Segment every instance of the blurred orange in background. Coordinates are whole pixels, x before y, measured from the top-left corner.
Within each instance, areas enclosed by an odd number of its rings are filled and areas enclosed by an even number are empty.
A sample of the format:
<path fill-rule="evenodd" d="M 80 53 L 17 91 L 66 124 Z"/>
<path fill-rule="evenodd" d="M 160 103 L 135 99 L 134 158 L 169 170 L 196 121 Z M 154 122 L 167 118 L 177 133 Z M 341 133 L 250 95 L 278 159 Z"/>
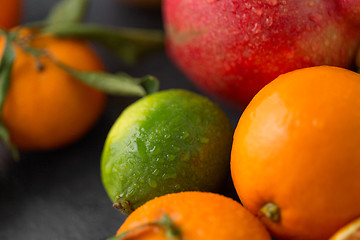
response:
<path fill-rule="evenodd" d="M 30 30 L 24 28 L 19 35 L 20 40 L 12 45 L 17 55 L 12 70 L 10 87 L 5 100 L 1 118 L 10 133 L 10 139 L 18 148 L 26 150 L 42 150 L 63 147 L 80 139 L 96 122 L 102 113 L 105 105 L 106 98 L 105 94 L 88 86 L 77 80 L 59 67 L 55 63 L 45 56 L 35 57 L 25 50 L 30 47 L 45 51 L 58 61 L 74 69 L 83 70 L 102 71 L 104 68 L 102 62 L 87 44 L 86 42 L 74 39 L 60 39 L 50 35 L 38 35 Z M 0 57 L 3 53 L 4 39 L 0 37 Z M 25 39 L 29 40 L 24 47 Z"/>

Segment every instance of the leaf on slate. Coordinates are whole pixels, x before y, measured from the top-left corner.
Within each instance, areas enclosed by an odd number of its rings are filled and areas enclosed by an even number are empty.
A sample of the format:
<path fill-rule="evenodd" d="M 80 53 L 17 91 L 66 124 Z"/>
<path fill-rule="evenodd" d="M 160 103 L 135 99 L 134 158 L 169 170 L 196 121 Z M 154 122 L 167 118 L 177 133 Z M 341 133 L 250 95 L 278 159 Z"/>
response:
<path fill-rule="evenodd" d="M 160 30 L 139 29 L 127 28 L 118 28 L 110 27 L 94 24 L 78 24 L 74 23 L 70 24 L 55 25 L 44 29 L 45 32 L 53 34 L 59 37 L 71 37 L 82 38 L 87 40 L 91 40 L 100 44 L 115 54 L 123 61 L 128 64 L 133 64 L 143 57 L 154 52 L 161 50 L 164 46 L 164 33 Z"/>
<path fill-rule="evenodd" d="M 115 235 L 115 236 L 105 239 L 107 240 L 120 240 L 120 237 L 119 237 Z"/>
<path fill-rule="evenodd" d="M 112 74 L 107 73 L 103 72 L 91 72 L 77 71 L 64 65 L 65 64 L 57 63 L 60 67 L 73 76 L 88 85 L 98 89 L 109 94 L 115 95 L 126 96 L 141 97 L 146 95 L 158 91 L 159 87 L 159 83 L 158 79 L 154 77 L 149 75 L 141 78 L 135 78 L 128 75 L 124 73 Z"/>
<path fill-rule="evenodd" d="M 19 160 L 20 156 L 18 149 L 11 143 L 9 134 L 5 126 L 0 122 L 0 138 L 1 140 L 10 151 L 12 156 L 14 160 Z"/>
<path fill-rule="evenodd" d="M 54 6 L 47 18 L 46 20 L 49 25 L 54 25 L 81 22 L 85 16 L 89 4 L 89 0 L 62 0 Z"/>

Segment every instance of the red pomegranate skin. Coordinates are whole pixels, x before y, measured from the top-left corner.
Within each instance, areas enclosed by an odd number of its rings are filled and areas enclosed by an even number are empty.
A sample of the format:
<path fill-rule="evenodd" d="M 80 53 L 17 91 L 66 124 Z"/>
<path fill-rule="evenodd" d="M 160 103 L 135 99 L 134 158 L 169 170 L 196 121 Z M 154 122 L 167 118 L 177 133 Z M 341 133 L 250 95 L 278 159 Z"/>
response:
<path fill-rule="evenodd" d="M 360 0 L 163 0 L 163 15 L 166 34 L 166 48 L 169 56 L 190 79 L 194 81 L 197 86 L 209 94 L 227 101 L 235 106 L 244 107 L 260 89 L 279 75 L 296 69 L 318 65 L 331 65 L 348 68 L 352 66 L 360 38 Z"/>

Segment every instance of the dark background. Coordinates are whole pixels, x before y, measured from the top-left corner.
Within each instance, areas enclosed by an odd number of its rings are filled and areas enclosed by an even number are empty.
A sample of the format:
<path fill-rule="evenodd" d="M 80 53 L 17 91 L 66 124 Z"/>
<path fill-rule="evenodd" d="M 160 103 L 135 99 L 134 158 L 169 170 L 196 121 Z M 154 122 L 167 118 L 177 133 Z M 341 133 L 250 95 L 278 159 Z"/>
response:
<path fill-rule="evenodd" d="M 97 125 L 80 141 L 68 147 L 53 151 L 22 153 L 21 161 L 13 164 L 5 171 L 0 171 L 0 240 L 14 239 L 23 240 L 63 240 L 103 240 L 113 235 L 125 219 L 123 215 L 112 208 L 112 205 L 103 188 L 100 177 L 100 158 L 102 149 L 107 133 L 120 112 L 137 98 L 109 97 L 107 108 Z M 178 88 L 188 89 L 195 92 L 199 92 L 194 86 L 172 63 L 167 57 L 165 51 L 161 51 L 145 59 L 135 66 L 126 66 L 110 54 L 97 47 L 98 52 L 104 60 L 109 72 L 123 71 L 137 77 L 149 74 L 154 75 L 160 79 L 161 89 Z M 86 21 L 108 25 L 156 29 L 163 29 L 161 11 L 137 9 L 113 0 L 92 0 Z M 58 0 L 25 0 L 24 5 L 22 22 L 29 22 L 44 19 L 51 8 Z M 241 111 L 230 108 L 216 101 L 228 115 L 235 127 Z M 230 178 L 219 193 L 235 198 L 236 196 Z M 8 157 L 4 149 L 0 146 L 0 156 L 3 160 Z"/>

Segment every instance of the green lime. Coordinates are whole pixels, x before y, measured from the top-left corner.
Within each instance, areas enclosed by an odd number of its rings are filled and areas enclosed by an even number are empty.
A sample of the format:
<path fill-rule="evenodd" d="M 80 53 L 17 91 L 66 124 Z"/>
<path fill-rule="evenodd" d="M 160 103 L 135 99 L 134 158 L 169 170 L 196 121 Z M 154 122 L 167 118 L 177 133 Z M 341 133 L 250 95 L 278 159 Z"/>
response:
<path fill-rule="evenodd" d="M 199 95 L 183 90 L 169 90 L 146 96 L 126 108 L 115 122 L 107 137 L 103 151 L 101 163 L 102 180 L 105 188 L 115 207 L 119 208 L 123 213 L 128 214 L 141 205 L 153 198 L 169 193 L 194 190 L 203 191 L 214 191 L 219 187 L 228 173 L 233 131 L 229 120 L 220 108 L 208 99 Z"/>

